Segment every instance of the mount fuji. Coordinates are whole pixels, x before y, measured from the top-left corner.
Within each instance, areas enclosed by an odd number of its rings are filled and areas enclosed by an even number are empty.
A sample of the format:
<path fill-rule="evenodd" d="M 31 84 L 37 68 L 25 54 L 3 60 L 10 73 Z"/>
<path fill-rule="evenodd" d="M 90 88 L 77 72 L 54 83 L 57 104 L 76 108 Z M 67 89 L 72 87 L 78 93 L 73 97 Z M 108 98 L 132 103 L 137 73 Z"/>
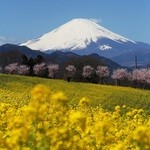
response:
<path fill-rule="evenodd" d="M 127 65 L 127 66 L 134 62 L 134 57 L 136 55 L 140 55 L 141 58 L 141 51 L 143 55 L 148 54 L 146 53 L 150 54 L 150 45 L 145 43 L 140 42 L 136 42 L 112 32 L 96 23 L 95 21 L 88 19 L 84 19 L 78 18 L 80 19 L 74 19 L 61 26 L 54 30 L 48 33 L 47 33 L 36 39 L 30 40 L 26 42 L 21 44 L 21 46 L 26 46 L 34 50 L 39 50 L 41 51 L 49 54 L 55 51 L 69 52 L 70 51 L 80 55 L 85 55 L 89 54 L 96 53 L 100 55 L 111 59 L 117 61 L 115 62 L 119 61 L 119 64 L 123 65 Z M 128 65 L 128 57 L 126 57 L 125 62 L 120 62 L 121 58 L 125 55 L 130 55 L 130 52 L 133 56 L 133 57 L 129 57 L 132 59 Z M 145 65 L 144 61 L 142 61 L 143 65 Z M 146 63 L 150 63 L 149 61 Z"/>

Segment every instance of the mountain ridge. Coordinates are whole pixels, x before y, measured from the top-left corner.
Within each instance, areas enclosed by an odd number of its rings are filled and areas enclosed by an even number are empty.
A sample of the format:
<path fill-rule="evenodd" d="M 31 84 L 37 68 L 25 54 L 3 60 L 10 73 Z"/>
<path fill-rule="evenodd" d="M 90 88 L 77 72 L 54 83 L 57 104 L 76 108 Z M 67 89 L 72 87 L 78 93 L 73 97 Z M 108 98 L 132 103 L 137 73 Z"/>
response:
<path fill-rule="evenodd" d="M 89 55 L 93 53 L 97 53 L 99 55 L 110 59 L 120 64 L 121 65 L 132 66 L 132 61 L 134 61 L 134 58 L 136 54 L 140 58 L 143 66 L 150 64 L 150 59 L 149 61 L 146 54 L 150 55 L 150 44 L 145 43 L 141 42 L 136 42 L 112 32 L 105 28 L 101 26 L 92 20 L 79 18 L 80 19 L 74 19 L 47 33 L 40 37 L 36 39 L 27 41 L 26 43 L 22 43 L 21 45 L 24 45 L 32 49 L 38 50 L 42 51 L 47 54 L 50 54 L 55 51 L 70 52 L 77 53 L 75 54 L 82 55 Z M 130 62 L 127 56 L 130 55 Z M 123 59 L 126 58 L 128 59 Z"/>
<path fill-rule="evenodd" d="M 72 57 L 75 61 L 76 60 L 80 58 L 81 59 L 85 57 L 90 58 L 91 56 L 89 55 L 87 55 L 81 56 L 76 54 L 72 52 L 66 52 L 56 51 L 50 54 L 46 54 L 40 51 L 36 51 L 32 50 L 25 46 L 20 46 L 12 44 L 5 44 L 1 46 L 0 47 L 0 56 L 1 56 L 0 60 L 0 65 L 2 65 L 1 63 L 2 63 L 5 58 L 10 57 L 10 54 L 15 56 L 19 56 L 19 64 L 21 61 L 21 54 L 24 55 L 26 55 L 29 59 L 30 57 L 35 58 L 39 55 L 43 56 L 46 62 L 49 63 L 58 63 L 60 65 L 64 64 L 63 65 L 69 61 L 72 62 Z M 99 62 L 103 62 L 103 64 L 107 65 L 112 69 L 116 69 L 122 66 L 120 66 L 120 65 L 107 58 L 100 56 L 97 53 L 95 58 L 92 56 L 93 62 L 94 61 Z M 94 54 L 90 54 L 92 55 L 96 55 Z M 13 63 L 15 62 L 10 62 Z M 13 54 L 12 52 L 13 50 Z M 13 57 L 12 55 L 11 57 Z M 1 60 L 2 58 L 2 62 Z M 16 58 L 15 60 L 17 60 Z M 7 64 L 6 62 L 5 64 Z"/>
<path fill-rule="evenodd" d="M 50 50 L 59 50 L 68 49 L 72 50 L 83 49 L 85 48 L 92 42 L 96 43 L 99 39 L 107 38 L 118 43 L 130 42 L 135 44 L 137 43 L 117 34 L 112 32 L 93 21 L 92 20 L 79 18 L 80 19 L 74 19 L 47 33 L 36 39 L 27 41 L 26 43 L 22 43 L 21 45 L 24 45 L 29 47 L 29 48 L 43 51 Z"/>

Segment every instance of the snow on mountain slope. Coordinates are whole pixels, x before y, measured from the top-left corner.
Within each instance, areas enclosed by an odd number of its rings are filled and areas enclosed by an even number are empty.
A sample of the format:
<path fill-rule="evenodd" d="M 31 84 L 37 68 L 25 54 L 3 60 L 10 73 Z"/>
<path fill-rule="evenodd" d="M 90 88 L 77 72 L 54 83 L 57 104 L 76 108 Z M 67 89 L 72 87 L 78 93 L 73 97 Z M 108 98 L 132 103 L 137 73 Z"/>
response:
<path fill-rule="evenodd" d="M 107 50 L 112 49 L 112 47 L 108 45 L 104 44 L 105 45 L 100 45 L 99 48 L 101 50 Z"/>
<path fill-rule="evenodd" d="M 61 50 L 68 49 L 71 51 L 77 50 L 80 49 L 84 49 L 92 42 L 96 43 L 99 40 L 103 38 L 107 39 L 120 43 L 130 42 L 135 44 L 135 42 L 126 38 L 123 37 L 108 30 L 98 24 L 92 20 L 86 19 L 73 19 L 67 23 L 48 33 L 40 37 L 40 38 L 28 41 L 25 43 L 20 44 L 23 45 L 24 45 L 32 49 L 44 51 L 51 50 L 55 51 L 56 50 Z M 111 49 L 111 46 L 106 45 L 102 46 L 99 45 L 99 50 L 106 50 Z"/>

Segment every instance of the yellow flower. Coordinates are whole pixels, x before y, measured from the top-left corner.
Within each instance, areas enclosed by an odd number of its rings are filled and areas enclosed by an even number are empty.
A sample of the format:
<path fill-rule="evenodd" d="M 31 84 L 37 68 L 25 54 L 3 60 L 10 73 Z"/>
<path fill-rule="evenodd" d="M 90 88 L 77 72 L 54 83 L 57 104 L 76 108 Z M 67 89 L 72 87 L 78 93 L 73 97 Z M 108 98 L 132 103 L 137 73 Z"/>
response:
<path fill-rule="evenodd" d="M 69 140 L 69 130 L 65 128 L 60 128 L 59 130 L 58 128 L 58 133 L 62 140 L 64 141 L 65 140 Z"/>
<path fill-rule="evenodd" d="M 121 108 L 118 104 L 115 108 L 115 111 L 120 111 Z"/>
<path fill-rule="evenodd" d="M 85 129 L 86 123 L 86 118 L 83 114 L 82 112 L 78 111 L 74 111 L 74 112 L 70 114 L 69 119 L 70 122 L 73 123 L 78 123 L 82 129 Z"/>
<path fill-rule="evenodd" d="M 139 126 L 139 128 L 138 126 L 134 132 L 133 139 L 136 141 L 146 149 L 148 149 L 146 148 L 150 149 L 150 127 L 144 126 Z"/>
<path fill-rule="evenodd" d="M 122 108 L 126 108 L 126 105 L 123 105 Z"/>
<path fill-rule="evenodd" d="M 79 104 L 77 105 L 82 106 L 88 106 L 89 104 L 89 99 L 84 97 L 79 101 Z"/>
<path fill-rule="evenodd" d="M 58 92 L 52 95 L 52 99 L 57 101 L 58 102 L 62 103 L 60 104 L 66 105 L 67 101 L 67 97 L 61 92 Z"/>
<path fill-rule="evenodd" d="M 49 97 L 50 93 L 50 92 L 49 88 L 44 85 L 38 84 L 40 85 L 35 86 L 31 92 L 32 95 L 34 99 L 39 100 L 45 99 L 45 98 Z"/>
<path fill-rule="evenodd" d="M 141 114 L 145 111 L 143 109 L 139 109 L 138 112 L 138 114 Z"/>
<path fill-rule="evenodd" d="M 117 144 L 114 148 L 111 149 L 114 150 L 126 150 L 126 146 L 122 143 Z"/>

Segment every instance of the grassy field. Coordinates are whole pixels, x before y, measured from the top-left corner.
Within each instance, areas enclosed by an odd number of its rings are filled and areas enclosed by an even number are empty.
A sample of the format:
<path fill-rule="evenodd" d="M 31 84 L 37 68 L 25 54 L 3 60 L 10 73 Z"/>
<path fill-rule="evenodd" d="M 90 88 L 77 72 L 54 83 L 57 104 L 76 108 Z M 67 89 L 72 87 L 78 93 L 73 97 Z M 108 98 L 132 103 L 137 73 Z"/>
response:
<path fill-rule="evenodd" d="M 26 77 L 14 75 L 2 75 L 1 73 L 0 78 L 0 149 L 11 150 L 9 149 L 47 150 L 93 150 L 123 150 L 132 149 L 149 150 L 150 148 L 150 95 L 150 91 L 130 88 L 104 85 L 97 85 L 95 84 L 67 82 L 62 80 L 45 79 L 33 77 Z"/>
<path fill-rule="evenodd" d="M 100 105 L 105 109 L 109 110 L 113 110 L 116 105 L 126 105 L 130 107 L 137 108 L 142 108 L 148 114 L 150 114 L 150 91 L 146 90 L 136 89 L 128 87 L 118 87 L 114 86 L 102 85 L 83 83 L 68 82 L 61 80 L 46 79 L 34 77 L 27 77 L 15 75 L 5 75 L 1 74 L 0 77 L 0 101 L 2 102 L 11 103 L 17 106 L 22 106 L 27 103 L 30 99 L 30 92 L 33 87 L 38 84 L 43 84 L 48 86 L 54 92 L 60 91 L 64 93 L 68 98 L 70 100 L 70 104 L 76 106 L 79 100 L 83 97 L 87 97 L 90 101 L 90 105 L 94 107 L 96 107 Z"/>

